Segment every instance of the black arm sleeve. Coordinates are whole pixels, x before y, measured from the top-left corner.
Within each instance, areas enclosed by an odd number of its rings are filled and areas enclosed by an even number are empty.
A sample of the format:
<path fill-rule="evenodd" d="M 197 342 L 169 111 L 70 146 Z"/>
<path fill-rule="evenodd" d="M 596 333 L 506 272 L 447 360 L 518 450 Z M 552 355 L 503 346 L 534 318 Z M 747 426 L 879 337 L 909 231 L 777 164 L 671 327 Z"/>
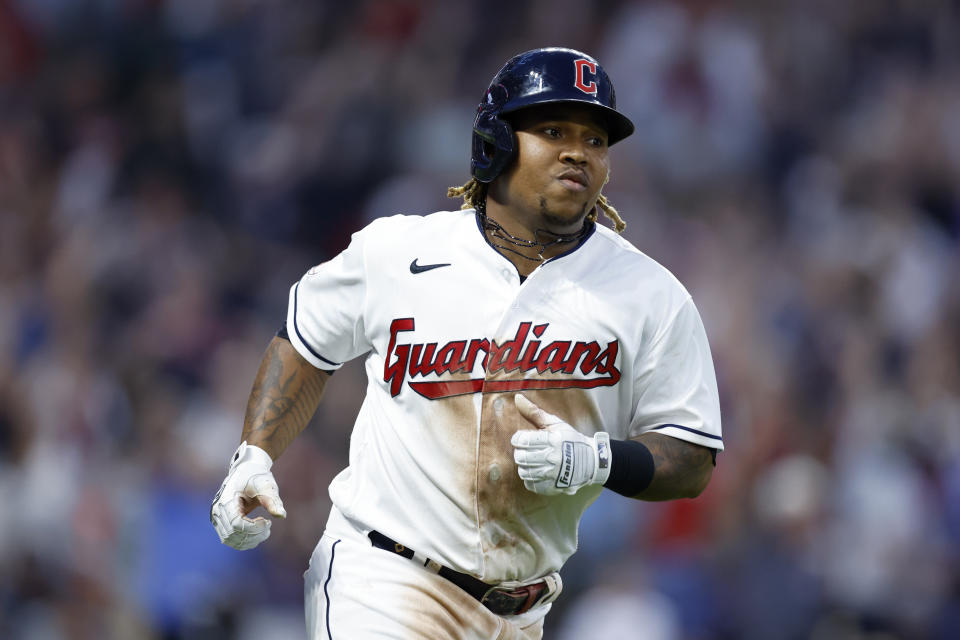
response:
<path fill-rule="evenodd" d="M 614 440 L 610 440 L 611 457 L 610 474 L 603 486 L 624 496 L 631 497 L 638 495 L 650 485 L 654 477 L 655 465 L 653 456 L 649 449 L 642 443 L 632 440 Z"/>

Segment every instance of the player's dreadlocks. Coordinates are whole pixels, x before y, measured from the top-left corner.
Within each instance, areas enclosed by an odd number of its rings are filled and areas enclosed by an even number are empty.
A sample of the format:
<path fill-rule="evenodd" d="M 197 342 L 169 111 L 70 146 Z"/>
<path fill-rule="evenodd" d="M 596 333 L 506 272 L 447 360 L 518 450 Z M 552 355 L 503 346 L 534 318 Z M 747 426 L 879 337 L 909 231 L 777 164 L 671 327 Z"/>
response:
<path fill-rule="evenodd" d="M 461 209 L 473 209 L 485 214 L 485 202 L 488 185 L 471 178 L 461 186 L 449 187 L 447 191 L 447 197 L 452 198 L 462 197 L 463 201 Z"/>
<path fill-rule="evenodd" d="M 478 182 L 474 177 L 461 186 L 447 188 L 447 196 L 451 198 L 461 197 L 464 201 L 460 209 L 475 209 L 479 212 L 485 214 L 485 203 L 488 185 Z M 611 220 L 617 233 L 622 233 L 626 226 L 625 222 L 614 207 L 601 192 L 597 199 L 596 207 L 587 215 L 587 219 L 593 222 L 597 222 L 597 209 L 603 212 L 604 216 Z"/>

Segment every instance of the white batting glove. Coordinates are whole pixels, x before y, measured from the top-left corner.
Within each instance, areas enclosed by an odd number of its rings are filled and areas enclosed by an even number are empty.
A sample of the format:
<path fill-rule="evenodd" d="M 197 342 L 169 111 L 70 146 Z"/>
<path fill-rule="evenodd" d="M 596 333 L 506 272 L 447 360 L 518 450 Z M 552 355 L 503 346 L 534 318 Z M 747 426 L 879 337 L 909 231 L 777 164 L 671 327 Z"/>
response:
<path fill-rule="evenodd" d="M 247 444 L 244 440 L 234 454 L 226 476 L 212 503 L 210 514 L 210 519 L 222 543 L 239 550 L 252 549 L 270 536 L 271 521 L 263 517 L 251 519 L 245 516 L 260 504 L 271 516 L 283 518 L 287 515 L 280 498 L 277 484 L 270 470 L 273 462 L 268 453 L 259 447 Z"/>
<path fill-rule="evenodd" d="M 543 495 L 574 494 L 584 486 L 605 483 L 610 474 L 610 454 L 609 433 L 599 432 L 592 437 L 585 436 L 560 418 L 545 411 L 518 393 L 515 397 L 515 403 L 521 415 L 535 425 L 538 429 L 517 431 L 511 439 L 519 475 L 528 490 Z"/>

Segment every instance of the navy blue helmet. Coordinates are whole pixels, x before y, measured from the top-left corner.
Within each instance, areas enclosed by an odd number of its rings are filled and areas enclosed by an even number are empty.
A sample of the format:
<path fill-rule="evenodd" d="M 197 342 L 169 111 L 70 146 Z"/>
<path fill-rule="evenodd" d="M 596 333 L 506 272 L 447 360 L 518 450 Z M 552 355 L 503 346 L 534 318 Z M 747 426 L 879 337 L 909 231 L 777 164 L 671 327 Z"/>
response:
<path fill-rule="evenodd" d="M 478 182 L 489 183 L 506 168 L 517 152 L 514 131 L 508 121 L 500 116 L 531 106 L 552 103 L 580 103 L 594 106 L 603 116 L 607 126 L 608 143 L 612 145 L 633 133 L 634 125 L 628 118 L 616 110 L 616 100 L 614 88 L 607 74 L 594 58 L 576 50 L 564 48 L 542 48 L 519 54 L 508 61 L 492 80 L 478 108 L 473 130 L 471 168 L 471 173 Z"/>

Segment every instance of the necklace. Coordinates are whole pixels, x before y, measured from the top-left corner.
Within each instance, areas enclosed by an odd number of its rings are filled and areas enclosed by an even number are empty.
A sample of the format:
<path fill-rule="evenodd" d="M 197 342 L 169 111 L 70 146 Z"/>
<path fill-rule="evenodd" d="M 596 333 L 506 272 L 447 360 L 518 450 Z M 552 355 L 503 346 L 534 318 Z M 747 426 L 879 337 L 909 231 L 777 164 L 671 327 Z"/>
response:
<path fill-rule="evenodd" d="M 483 229 L 488 235 L 493 246 L 499 249 L 510 252 L 532 262 L 544 262 L 543 254 L 550 247 L 577 242 L 583 238 L 587 232 L 588 228 L 586 224 L 578 231 L 571 234 L 558 234 L 538 228 L 534 233 L 534 239 L 530 240 L 512 235 L 497 222 L 489 217 L 484 213 L 480 213 Z M 537 257 L 531 257 L 509 246 L 494 241 L 503 241 L 516 247 L 537 249 Z M 542 238 L 541 233 L 552 237 Z"/>

